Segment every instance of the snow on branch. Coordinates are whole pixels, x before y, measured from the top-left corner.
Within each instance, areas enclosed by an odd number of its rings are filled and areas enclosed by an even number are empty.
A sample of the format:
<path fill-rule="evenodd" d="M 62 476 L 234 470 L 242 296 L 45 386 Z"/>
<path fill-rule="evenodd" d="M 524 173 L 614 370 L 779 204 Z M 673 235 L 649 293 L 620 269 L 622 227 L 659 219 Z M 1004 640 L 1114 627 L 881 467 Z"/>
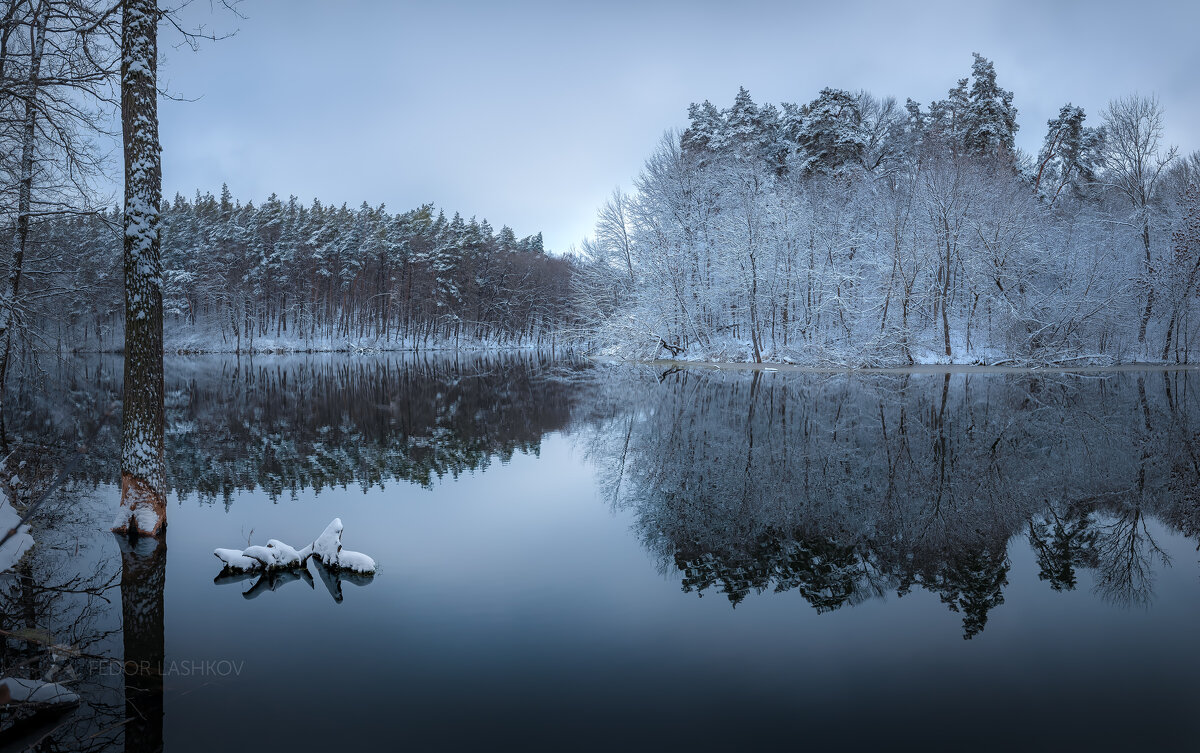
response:
<path fill-rule="evenodd" d="M 359 586 L 369 582 L 376 570 L 376 562 L 365 554 L 344 549 L 341 542 L 343 527 L 340 518 L 335 518 L 313 542 L 298 550 L 277 539 L 269 539 L 265 546 L 251 546 L 243 550 L 220 548 L 214 549 L 214 554 L 224 565 L 214 582 L 220 584 L 238 582 L 250 577 L 261 576 L 243 596 L 253 599 L 265 590 L 274 591 L 289 582 L 302 579 L 313 588 L 313 578 L 307 568 L 309 558 L 314 560 L 318 575 L 336 601 L 342 601 L 341 582 L 346 579 Z"/>

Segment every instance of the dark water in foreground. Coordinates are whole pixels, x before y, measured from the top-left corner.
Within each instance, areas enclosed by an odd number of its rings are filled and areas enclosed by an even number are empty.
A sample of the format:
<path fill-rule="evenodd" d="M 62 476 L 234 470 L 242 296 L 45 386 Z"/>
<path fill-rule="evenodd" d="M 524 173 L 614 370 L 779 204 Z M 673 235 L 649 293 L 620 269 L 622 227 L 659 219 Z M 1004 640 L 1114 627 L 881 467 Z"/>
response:
<path fill-rule="evenodd" d="M 1012 374 L 833 375 L 650 370 L 518 358 L 280 357 L 238 361 L 214 357 L 168 361 L 169 466 L 175 490 L 165 549 L 123 553 L 104 529 L 115 506 L 116 441 L 108 430 L 80 467 L 19 577 L 0 583 L 4 631 L 38 629 L 71 655 L 9 636 L 0 660 L 12 675 L 57 672 L 85 699 L 52 733 L 45 750 L 218 750 L 267 743 L 286 749 L 741 749 L 814 746 L 842 749 L 1198 749 L 1200 656 L 1195 636 L 1200 620 L 1200 374 L 1151 372 L 1080 376 Z M 373 555 L 380 570 L 368 583 L 301 577 L 219 584 L 212 549 L 278 538 L 299 547 L 338 515 L 345 522 L 345 546 Z M 119 363 L 93 364 L 53 373 L 45 395 L 9 407 L 8 441 L 46 466 L 81 428 L 74 420 L 118 392 Z M 164 667 L 161 691 L 136 668 L 139 663 Z"/>

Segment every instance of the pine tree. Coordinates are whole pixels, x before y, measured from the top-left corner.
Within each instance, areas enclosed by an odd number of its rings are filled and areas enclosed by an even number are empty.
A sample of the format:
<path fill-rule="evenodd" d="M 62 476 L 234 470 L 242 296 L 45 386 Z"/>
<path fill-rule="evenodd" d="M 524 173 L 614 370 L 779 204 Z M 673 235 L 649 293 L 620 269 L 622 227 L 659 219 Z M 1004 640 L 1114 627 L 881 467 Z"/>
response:
<path fill-rule="evenodd" d="M 1083 186 L 1096 181 L 1103 157 L 1104 132 L 1102 128 L 1091 128 L 1083 125 L 1086 117 L 1083 109 L 1068 103 L 1061 108 L 1058 117 L 1048 120 L 1048 131 L 1038 157 L 1036 174 L 1034 178 L 1034 193 L 1042 197 L 1052 205 L 1066 187 L 1070 187 L 1078 194 Z"/>
<path fill-rule="evenodd" d="M 1012 105 L 1013 93 L 998 86 L 993 63 L 977 53 L 973 53 L 972 81 L 965 111 L 965 120 L 962 132 L 965 146 L 968 152 L 980 157 L 998 157 L 1012 161 L 1015 149 L 1015 134 L 1019 128 L 1016 108 Z"/>
<path fill-rule="evenodd" d="M 836 172 L 847 165 L 861 165 L 866 148 L 866 141 L 863 129 L 863 115 L 859 107 L 858 98 L 846 91 L 840 89 L 824 88 L 816 99 L 804 108 L 796 138 L 796 142 L 803 172 L 807 174 Z"/>
<path fill-rule="evenodd" d="M 694 103 L 689 106 L 688 113 L 690 124 L 681 137 L 681 146 L 685 152 L 698 158 L 702 158 L 711 152 L 715 151 L 720 144 L 721 134 L 723 123 L 721 114 L 716 107 L 706 100 L 701 104 Z"/>

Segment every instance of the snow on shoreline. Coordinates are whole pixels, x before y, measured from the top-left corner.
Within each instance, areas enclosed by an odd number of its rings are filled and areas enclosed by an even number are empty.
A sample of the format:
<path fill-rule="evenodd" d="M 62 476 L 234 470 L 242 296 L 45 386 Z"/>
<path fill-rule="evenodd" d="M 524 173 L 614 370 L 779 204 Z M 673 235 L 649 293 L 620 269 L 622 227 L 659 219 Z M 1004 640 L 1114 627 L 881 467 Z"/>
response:
<path fill-rule="evenodd" d="M 1040 364 L 1004 363 L 992 364 L 975 362 L 959 363 L 918 363 L 910 365 L 885 366 L 814 365 L 773 361 L 761 362 L 666 359 L 640 360 L 593 357 L 593 361 L 609 365 L 638 364 L 649 366 L 737 371 L 758 371 L 827 374 L 936 374 L 959 373 L 1032 373 L 1042 372 L 1095 373 L 1152 371 L 1185 371 L 1200 370 L 1200 364 L 1182 364 L 1155 362 L 1127 362 L 1107 364 L 1084 363 L 1080 364 L 1060 363 Z"/>
<path fill-rule="evenodd" d="M 16 527 L 18 532 L 0 547 L 0 573 L 7 571 L 17 563 L 28 549 L 33 545 L 33 540 L 29 533 L 29 525 L 19 525 L 20 517 L 7 500 L 0 500 L 0 537 L 7 535 L 9 531 Z"/>
<path fill-rule="evenodd" d="M 238 340 L 220 332 L 205 332 L 180 335 L 167 334 L 164 340 L 164 353 L 184 355 L 221 354 L 285 354 L 407 352 L 427 353 L 438 352 L 542 352 L 573 350 L 568 342 L 553 341 L 511 343 L 465 339 L 403 339 L 367 337 L 258 337 Z M 71 351 L 78 354 L 119 354 L 123 352 L 119 346 L 98 348 L 77 347 Z"/>

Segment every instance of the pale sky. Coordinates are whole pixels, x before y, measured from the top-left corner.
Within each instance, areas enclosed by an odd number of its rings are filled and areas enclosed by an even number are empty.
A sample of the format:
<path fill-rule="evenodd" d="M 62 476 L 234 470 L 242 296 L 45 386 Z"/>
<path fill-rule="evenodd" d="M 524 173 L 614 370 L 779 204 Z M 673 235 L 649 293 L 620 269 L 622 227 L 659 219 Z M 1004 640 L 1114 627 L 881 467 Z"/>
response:
<path fill-rule="evenodd" d="M 929 103 L 969 73 L 973 50 L 995 61 L 1000 86 L 1013 90 L 1020 115 L 1019 146 L 1036 152 L 1049 119 L 1067 100 L 1085 108 L 1093 125 L 1107 100 L 1135 91 L 1157 94 L 1166 108 L 1167 138 L 1187 151 L 1199 148 L 1200 2 L 837 2 L 565 2 L 423 2 L 331 0 L 245 0 L 241 20 L 199 1 L 186 16 L 238 34 L 194 52 L 171 47 L 177 37 L 164 25 L 159 44 L 166 57 L 159 79 L 175 94 L 196 100 L 160 104 L 165 195 L 218 190 L 225 181 L 238 199 L 260 201 L 272 192 L 339 204 L 384 203 L 395 212 L 426 202 L 513 228 L 519 236 L 543 231 L 547 249 L 562 252 L 590 233 L 596 208 L 616 185 L 627 188 L 665 129 L 685 127 L 687 104 L 707 99 L 726 108 L 743 85 L 757 102 L 810 101 L 824 85 Z"/>

